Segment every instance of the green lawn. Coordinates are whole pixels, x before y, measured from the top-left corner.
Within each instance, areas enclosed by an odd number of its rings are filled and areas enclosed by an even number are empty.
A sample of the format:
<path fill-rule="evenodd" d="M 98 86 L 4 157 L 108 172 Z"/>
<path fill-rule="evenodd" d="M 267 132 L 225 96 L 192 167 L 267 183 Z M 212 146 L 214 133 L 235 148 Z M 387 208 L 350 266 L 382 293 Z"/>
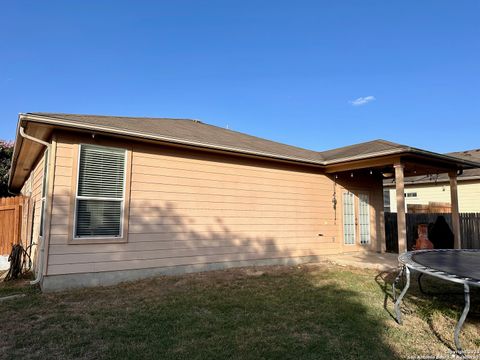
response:
<path fill-rule="evenodd" d="M 392 274 L 322 264 L 291 267 L 269 267 L 247 268 L 171 277 L 163 277 L 119 286 L 51 294 L 41 294 L 39 290 L 12 284 L 0 283 L 0 296 L 23 292 L 25 297 L 0 303 L 0 358 L 10 359 L 14 358 L 157 359 L 385 359 L 412 357 L 416 355 L 447 355 L 453 346 L 453 328 L 463 305 L 463 295 L 443 295 L 429 296 L 419 293 L 415 286 L 405 300 L 403 326 L 397 325 L 391 316 L 393 309 L 390 286 Z M 461 337 L 465 350 L 480 350 L 480 299 L 478 291 L 472 294 L 472 308 Z M 425 279 L 425 287 L 430 290 L 462 291 Z"/>

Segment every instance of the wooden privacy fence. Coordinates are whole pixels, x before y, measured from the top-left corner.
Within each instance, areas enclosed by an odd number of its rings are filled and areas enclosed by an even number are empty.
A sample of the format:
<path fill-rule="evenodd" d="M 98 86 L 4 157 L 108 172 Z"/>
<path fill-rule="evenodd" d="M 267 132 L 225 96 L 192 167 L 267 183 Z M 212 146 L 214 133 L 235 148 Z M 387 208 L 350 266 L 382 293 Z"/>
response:
<path fill-rule="evenodd" d="M 461 234 L 462 248 L 473 249 L 480 249 L 480 213 L 460 213 L 460 230 Z M 407 242 L 407 249 L 411 250 L 418 236 L 417 231 L 418 224 L 426 224 L 435 223 L 439 216 L 443 216 L 452 230 L 452 222 L 451 213 L 406 213 L 406 220 Z M 391 213 L 387 212 L 385 215 L 385 228 L 386 248 L 388 252 L 398 252 L 397 216 L 397 213 Z"/>
<path fill-rule="evenodd" d="M 461 213 L 460 216 L 460 227 L 462 243 L 462 248 L 473 249 L 480 249 L 480 213 Z"/>
<path fill-rule="evenodd" d="M 0 198 L 0 255 L 7 255 L 11 253 L 12 244 L 18 244 L 20 241 L 21 224 L 22 214 L 22 205 L 24 200 L 22 196 L 15 197 L 10 197 Z"/>

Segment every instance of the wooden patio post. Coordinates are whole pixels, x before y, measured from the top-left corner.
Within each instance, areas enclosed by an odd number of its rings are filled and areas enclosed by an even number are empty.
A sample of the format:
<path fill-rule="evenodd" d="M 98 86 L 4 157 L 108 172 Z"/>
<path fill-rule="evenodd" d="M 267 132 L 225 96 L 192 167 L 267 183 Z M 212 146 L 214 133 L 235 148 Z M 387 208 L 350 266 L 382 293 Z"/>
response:
<path fill-rule="evenodd" d="M 457 179 L 457 172 L 449 172 L 450 187 L 451 201 L 452 226 L 454 237 L 454 249 L 461 249 L 460 221 L 459 212 L 458 200 Z"/>
<path fill-rule="evenodd" d="M 404 181 L 404 165 L 399 162 L 394 165 L 395 173 L 396 194 L 397 210 L 397 221 L 398 243 L 398 248 L 399 254 L 407 251 L 406 221 L 405 208 Z"/>

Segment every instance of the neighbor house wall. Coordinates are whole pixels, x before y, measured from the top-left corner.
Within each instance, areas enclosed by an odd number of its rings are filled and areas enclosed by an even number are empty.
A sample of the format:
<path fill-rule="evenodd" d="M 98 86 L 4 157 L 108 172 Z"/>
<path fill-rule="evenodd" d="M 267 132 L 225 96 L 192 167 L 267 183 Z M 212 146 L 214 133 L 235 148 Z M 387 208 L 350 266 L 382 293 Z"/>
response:
<path fill-rule="evenodd" d="M 436 185 L 430 184 L 420 184 L 413 186 L 409 185 L 405 186 L 405 193 L 416 193 L 417 197 L 405 197 L 406 205 L 411 204 L 427 204 L 430 202 L 437 202 L 450 203 L 451 201 L 449 183 L 440 183 Z M 476 212 L 480 212 L 480 181 L 476 180 L 470 181 L 458 181 L 458 191 L 459 211 L 463 213 Z M 396 212 L 396 198 L 395 189 L 389 189 L 390 199 L 390 212 Z"/>
<path fill-rule="evenodd" d="M 128 218 L 128 238 L 118 243 L 102 243 L 88 244 L 84 240 L 71 238 L 74 193 L 76 185 L 78 143 L 113 144 L 99 137 L 58 134 L 47 272 L 43 283 L 46 289 L 113 283 L 123 280 L 130 280 L 154 274 L 204 270 L 251 264 L 286 263 L 302 262 L 343 251 L 341 207 L 337 208 L 337 220 L 332 203 L 334 181 L 316 169 L 171 147 L 132 142 L 127 145 L 131 153 L 130 211 Z M 383 207 L 381 181 L 372 191 L 373 206 Z M 380 213 L 372 209 L 372 236 L 376 236 Z M 337 192 L 350 185 L 337 185 Z M 374 238 L 369 248 L 375 249 L 377 245 Z M 117 147 L 125 147 L 125 142 L 117 141 Z"/>

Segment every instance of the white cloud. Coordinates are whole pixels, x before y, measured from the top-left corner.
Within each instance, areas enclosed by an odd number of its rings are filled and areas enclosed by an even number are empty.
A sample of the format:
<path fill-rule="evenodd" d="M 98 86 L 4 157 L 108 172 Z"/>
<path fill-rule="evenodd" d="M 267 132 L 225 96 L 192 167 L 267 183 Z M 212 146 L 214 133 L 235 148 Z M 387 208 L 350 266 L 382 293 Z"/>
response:
<path fill-rule="evenodd" d="M 354 106 L 359 106 L 364 105 L 377 99 L 373 96 L 367 96 L 365 97 L 361 97 L 349 102 Z"/>

